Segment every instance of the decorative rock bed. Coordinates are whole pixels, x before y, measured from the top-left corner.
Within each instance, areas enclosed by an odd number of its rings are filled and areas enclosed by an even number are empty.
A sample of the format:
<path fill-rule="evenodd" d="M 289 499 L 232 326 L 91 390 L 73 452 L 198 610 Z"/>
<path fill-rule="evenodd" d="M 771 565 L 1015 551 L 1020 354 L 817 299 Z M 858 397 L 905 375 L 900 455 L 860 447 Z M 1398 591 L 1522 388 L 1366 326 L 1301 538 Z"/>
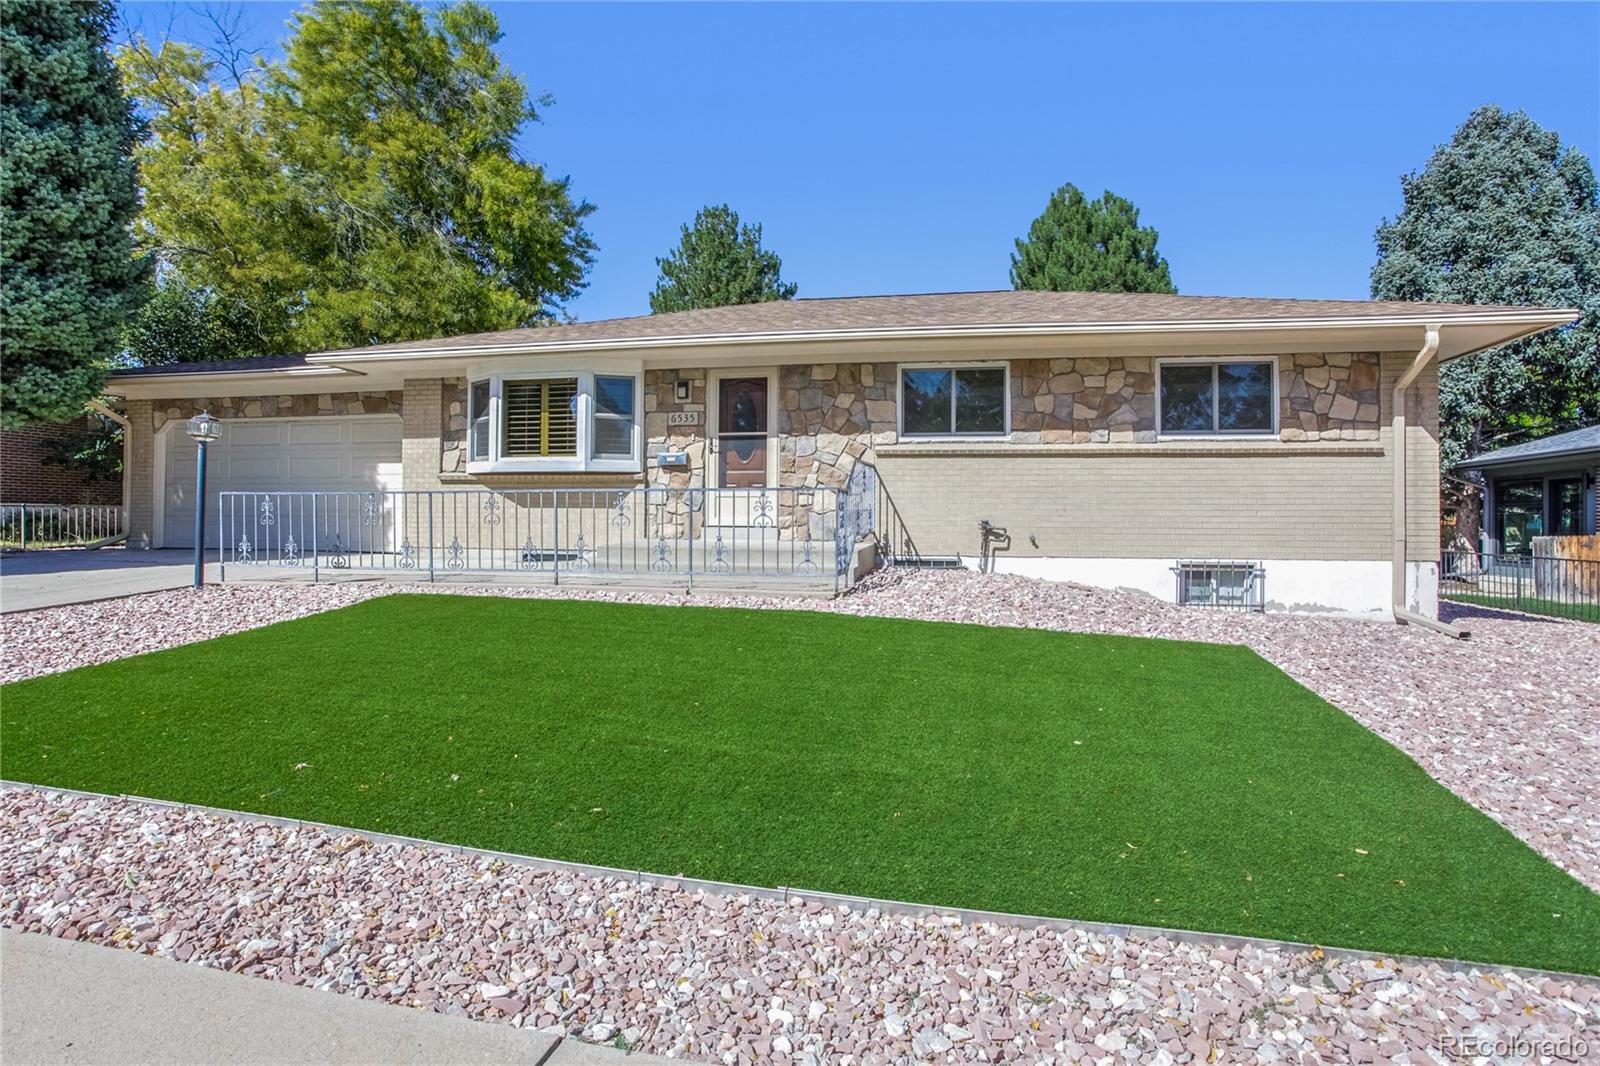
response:
<path fill-rule="evenodd" d="M 13 927 L 449 1014 L 570 1033 L 641 1050 L 727 1064 L 964 1062 L 1456 1061 L 1456 1054 L 1574 1060 L 1600 1052 L 1600 983 L 1346 960 L 1249 948 L 1238 950 L 1066 932 L 893 917 L 804 902 L 780 903 L 538 870 L 499 860 L 122 801 L 74 798 L 16 789 L 0 796 L 0 921 Z"/>

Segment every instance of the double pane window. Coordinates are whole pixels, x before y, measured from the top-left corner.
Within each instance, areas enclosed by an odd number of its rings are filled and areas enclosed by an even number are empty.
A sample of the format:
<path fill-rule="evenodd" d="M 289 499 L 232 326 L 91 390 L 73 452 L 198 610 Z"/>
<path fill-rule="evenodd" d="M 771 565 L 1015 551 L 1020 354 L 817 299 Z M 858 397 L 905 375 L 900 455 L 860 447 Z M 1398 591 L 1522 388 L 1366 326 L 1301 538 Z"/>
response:
<path fill-rule="evenodd" d="M 1159 371 L 1160 429 L 1163 434 L 1181 435 L 1269 434 L 1274 432 L 1276 400 L 1272 362 L 1268 361 L 1209 362 L 1188 362 L 1161 364 Z"/>
<path fill-rule="evenodd" d="M 910 436 L 1003 435 L 1007 432 L 1006 421 L 1007 370 L 1002 367 L 954 368 L 905 368 L 901 377 L 902 432 Z"/>
<path fill-rule="evenodd" d="M 593 455 L 598 458 L 630 458 L 633 453 L 635 416 L 634 411 L 634 379 L 630 377 L 602 377 L 595 378 L 595 394 L 593 432 Z"/>

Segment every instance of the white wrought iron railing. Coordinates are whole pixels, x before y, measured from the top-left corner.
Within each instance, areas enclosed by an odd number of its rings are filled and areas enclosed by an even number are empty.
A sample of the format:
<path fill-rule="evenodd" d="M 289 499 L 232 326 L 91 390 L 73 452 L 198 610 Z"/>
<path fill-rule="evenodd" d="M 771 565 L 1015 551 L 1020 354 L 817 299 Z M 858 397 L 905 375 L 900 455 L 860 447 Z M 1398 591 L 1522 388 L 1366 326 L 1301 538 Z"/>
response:
<path fill-rule="evenodd" d="M 86 546 L 105 543 L 123 536 L 126 531 L 124 510 L 118 505 L 78 505 L 19 503 L 0 503 L 0 547 L 19 549 Z"/>
<path fill-rule="evenodd" d="M 220 492 L 218 530 L 222 578 L 261 576 L 261 568 L 301 568 L 317 580 L 327 571 L 390 571 L 436 578 L 483 574 L 543 575 L 556 582 L 578 578 L 634 576 L 672 584 L 719 578 L 808 579 L 840 585 L 851 565 L 857 525 L 842 490 L 827 487 L 735 489 L 633 487 L 622 489 L 569 489 L 328 492 Z"/>

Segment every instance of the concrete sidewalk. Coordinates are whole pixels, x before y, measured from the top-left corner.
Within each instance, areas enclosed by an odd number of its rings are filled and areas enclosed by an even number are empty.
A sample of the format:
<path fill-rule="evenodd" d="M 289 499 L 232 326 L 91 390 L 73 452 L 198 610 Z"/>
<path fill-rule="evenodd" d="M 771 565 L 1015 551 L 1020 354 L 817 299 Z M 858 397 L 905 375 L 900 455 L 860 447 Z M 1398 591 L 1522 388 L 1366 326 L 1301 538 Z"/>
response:
<path fill-rule="evenodd" d="M 105 947 L 0 929 L 0 1060 L 7 1064 L 259 1064 L 440 1064 L 516 1063 L 526 1066 L 647 1066 L 672 1061 L 495 1024 L 372 1002 Z"/>
<path fill-rule="evenodd" d="M 141 550 L 112 547 L 92 551 L 83 549 L 59 549 L 0 554 L 0 613 L 45 608 L 189 586 L 193 576 L 193 551 L 186 549 Z M 205 574 L 210 582 L 218 579 L 218 565 L 208 561 Z M 214 559 L 215 551 L 207 552 Z"/>

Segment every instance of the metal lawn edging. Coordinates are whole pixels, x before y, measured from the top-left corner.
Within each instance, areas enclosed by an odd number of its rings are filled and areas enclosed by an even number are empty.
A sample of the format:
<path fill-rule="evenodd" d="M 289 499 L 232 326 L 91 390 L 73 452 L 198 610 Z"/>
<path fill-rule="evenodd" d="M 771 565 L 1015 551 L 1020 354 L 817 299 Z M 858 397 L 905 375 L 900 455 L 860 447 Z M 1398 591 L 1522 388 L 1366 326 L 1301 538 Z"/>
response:
<path fill-rule="evenodd" d="M 194 811 L 235 822 L 256 823 L 348 835 L 378 843 L 410 846 L 514 863 L 547 873 L 569 873 L 721 895 L 743 895 L 780 903 L 818 901 L 862 911 L 875 910 L 885 915 L 946 919 L 954 916 L 964 925 L 989 924 L 1147 940 L 1160 939 L 1195 947 L 1256 948 L 1290 954 L 1321 952 L 1327 959 L 1436 966 L 1451 973 L 1468 974 L 1474 971 L 1512 973 L 1529 979 L 1596 982 L 1600 977 L 1567 971 L 1419 955 L 1407 955 L 1250 936 L 1127 923 L 1112 923 L 935 905 L 784 886 L 759 886 L 566 861 L 285 817 L 252 813 L 126 794 L 109 794 L 0 779 L 0 791 L 23 791 L 135 803 L 164 809 Z"/>

